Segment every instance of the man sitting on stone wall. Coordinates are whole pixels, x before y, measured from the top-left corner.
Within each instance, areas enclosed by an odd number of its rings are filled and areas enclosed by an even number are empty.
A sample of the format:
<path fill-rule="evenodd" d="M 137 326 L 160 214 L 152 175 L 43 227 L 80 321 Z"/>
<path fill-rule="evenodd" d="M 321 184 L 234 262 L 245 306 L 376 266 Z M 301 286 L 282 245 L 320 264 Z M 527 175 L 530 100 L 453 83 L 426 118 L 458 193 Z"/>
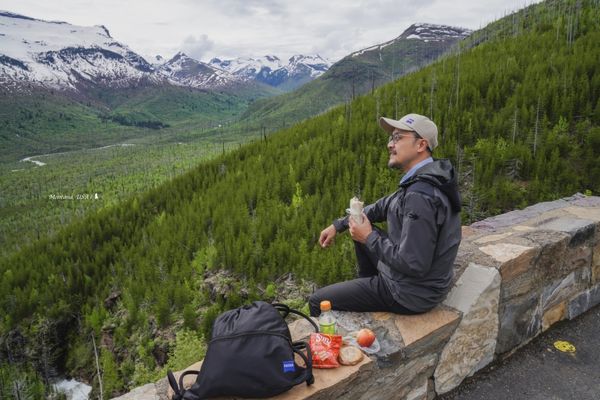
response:
<path fill-rule="evenodd" d="M 426 312 L 442 302 L 449 291 L 453 275 L 453 265 L 461 239 L 460 199 L 454 170 L 449 160 L 432 158 L 432 152 L 438 145 L 438 127 L 427 117 L 416 114 L 409 114 L 398 120 L 380 117 L 380 126 L 391 135 L 387 147 L 389 154 L 388 167 L 402 169 L 405 173 L 400 181 L 399 190 L 365 207 L 361 224 L 346 216 L 335 221 L 321 232 L 319 242 L 323 249 L 331 245 L 337 233 L 348 229 L 354 242 L 358 266 L 358 278 L 324 287 L 316 291 L 309 299 L 311 316 L 318 316 L 320 312 L 319 304 L 323 300 L 330 300 L 333 309 L 347 311 L 387 311 L 402 314 L 414 314 Z M 373 226 L 372 223 L 387 221 L 388 232 Z"/>

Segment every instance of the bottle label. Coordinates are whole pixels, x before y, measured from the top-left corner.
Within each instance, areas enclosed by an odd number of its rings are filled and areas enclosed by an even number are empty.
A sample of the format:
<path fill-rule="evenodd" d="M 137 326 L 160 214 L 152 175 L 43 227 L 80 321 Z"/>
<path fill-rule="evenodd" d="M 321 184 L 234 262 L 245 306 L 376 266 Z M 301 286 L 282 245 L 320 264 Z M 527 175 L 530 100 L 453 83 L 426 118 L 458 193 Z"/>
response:
<path fill-rule="evenodd" d="M 335 321 L 334 323 L 326 324 L 320 324 L 320 332 L 326 334 L 334 335 L 336 332 L 336 326 Z"/>

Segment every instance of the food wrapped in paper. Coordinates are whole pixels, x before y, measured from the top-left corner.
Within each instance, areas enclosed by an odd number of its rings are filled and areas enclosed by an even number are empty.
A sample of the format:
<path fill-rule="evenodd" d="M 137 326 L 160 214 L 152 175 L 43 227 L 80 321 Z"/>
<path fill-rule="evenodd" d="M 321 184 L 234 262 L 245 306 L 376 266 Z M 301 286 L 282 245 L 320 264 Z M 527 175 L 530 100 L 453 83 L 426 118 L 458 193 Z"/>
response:
<path fill-rule="evenodd" d="M 363 217 L 362 217 L 364 202 L 360 201 L 357 197 L 353 197 L 350 201 L 350 207 L 347 211 L 352 219 L 358 223 L 362 223 L 363 221 Z"/>

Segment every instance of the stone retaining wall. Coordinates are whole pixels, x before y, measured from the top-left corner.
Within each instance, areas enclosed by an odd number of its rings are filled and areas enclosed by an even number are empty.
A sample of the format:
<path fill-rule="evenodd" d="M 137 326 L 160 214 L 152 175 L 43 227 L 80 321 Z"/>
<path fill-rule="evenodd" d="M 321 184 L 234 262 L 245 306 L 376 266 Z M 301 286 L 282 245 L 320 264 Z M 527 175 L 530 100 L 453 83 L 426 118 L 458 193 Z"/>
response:
<path fill-rule="evenodd" d="M 381 351 L 358 368 L 342 367 L 335 372 L 328 370 L 315 370 L 316 384 L 311 387 L 299 386 L 279 397 L 283 399 L 392 399 L 425 400 L 450 391 L 471 375 L 501 355 L 508 355 L 557 322 L 566 319 L 572 319 L 600 302 L 600 197 L 577 196 L 539 204 L 484 220 L 463 228 L 463 239 L 455 265 L 456 276 L 453 288 L 443 305 L 428 313 L 416 316 L 402 316 L 386 313 L 337 313 L 341 330 L 350 331 L 366 326 L 374 330 L 381 344 Z M 118 399 L 167 399 L 166 383 L 164 379 L 154 384 L 147 385 Z M 299 321 L 290 326 L 295 339 L 305 335 L 308 329 Z"/>
<path fill-rule="evenodd" d="M 523 210 L 514 211 L 481 221 L 463 229 L 463 240 L 457 262 L 458 279 L 445 304 L 455 307 L 463 312 L 463 318 L 442 354 L 434 375 L 436 393 L 441 394 L 455 388 L 464 378 L 473 374 L 501 354 L 509 354 L 523 345 L 558 321 L 574 318 L 600 302 L 600 198 L 577 195 L 568 198 L 534 205 Z M 469 305 L 469 298 L 479 297 Z"/>

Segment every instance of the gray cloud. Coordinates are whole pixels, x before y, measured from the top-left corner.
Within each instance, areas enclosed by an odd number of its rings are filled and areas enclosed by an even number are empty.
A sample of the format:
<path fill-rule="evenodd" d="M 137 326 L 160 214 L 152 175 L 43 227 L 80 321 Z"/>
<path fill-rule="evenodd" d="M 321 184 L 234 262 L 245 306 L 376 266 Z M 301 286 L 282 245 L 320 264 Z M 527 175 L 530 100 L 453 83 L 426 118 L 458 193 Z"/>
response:
<path fill-rule="evenodd" d="M 209 10 L 218 10 L 221 15 L 235 18 L 238 17 L 244 17 L 248 18 L 260 16 L 275 16 L 279 17 L 287 15 L 287 11 L 291 2 L 283 0 L 203 0 L 200 6 L 197 0 L 182 0 L 191 7 Z"/>
<path fill-rule="evenodd" d="M 45 0 L 0 0 L 3 9 L 42 19 L 59 20 L 74 24 L 87 26 L 104 24 L 115 39 L 128 45 L 132 50 L 145 54 L 160 54 L 167 57 L 181 50 L 196 58 L 206 60 L 214 56 L 230 57 L 274 54 L 283 59 L 298 53 L 311 54 L 318 53 L 335 61 L 350 53 L 397 37 L 413 23 L 422 22 L 452 25 L 475 29 L 505 14 L 541 0 L 482 0 L 476 3 L 469 0 L 263 0 L 150 0 L 104 0 L 100 2 L 89 0 L 56 0 L 50 3 Z"/>
<path fill-rule="evenodd" d="M 197 37 L 191 35 L 186 37 L 181 47 L 183 52 L 189 56 L 198 60 L 202 59 L 204 55 L 214 47 L 214 42 L 209 39 L 208 35 L 203 34 Z"/>

